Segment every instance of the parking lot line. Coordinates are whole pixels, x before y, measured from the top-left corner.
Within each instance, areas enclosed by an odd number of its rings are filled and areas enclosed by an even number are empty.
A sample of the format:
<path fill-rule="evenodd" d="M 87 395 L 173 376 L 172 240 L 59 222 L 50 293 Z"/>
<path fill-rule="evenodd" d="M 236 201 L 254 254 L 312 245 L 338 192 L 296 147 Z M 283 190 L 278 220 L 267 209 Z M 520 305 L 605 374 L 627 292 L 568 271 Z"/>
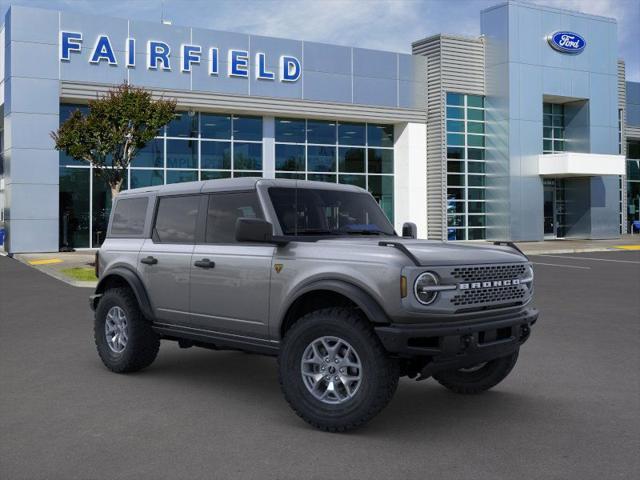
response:
<path fill-rule="evenodd" d="M 570 265 L 558 264 L 548 263 L 534 262 L 530 262 L 534 265 L 554 266 L 558 267 L 562 267 L 578 269 L 591 269 L 591 267 L 580 266 Z"/>
<path fill-rule="evenodd" d="M 640 250 L 640 245 L 623 245 L 619 246 L 615 246 L 613 247 L 617 249 L 624 250 L 633 251 Z"/>
<path fill-rule="evenodd" d="M 34 266 L 40 265 L 44 265 L 61 263 L 64 262 L 60 259 L 53 258 L 55 259 L 46 259 L 29 261 L 28 263 L 31 265 L 36 265 Z"/>
<path fill-rule="evenodd" d="M 588 257 L 571 256 L 557 255 L 539 255 L 543 257 L 555 258 L 559 258 L 575 260 L 603 261 L 605 262 L 626 263 L 636 264 L 640 264 L 640 261 L 624 260 L 608 259 Z"/>

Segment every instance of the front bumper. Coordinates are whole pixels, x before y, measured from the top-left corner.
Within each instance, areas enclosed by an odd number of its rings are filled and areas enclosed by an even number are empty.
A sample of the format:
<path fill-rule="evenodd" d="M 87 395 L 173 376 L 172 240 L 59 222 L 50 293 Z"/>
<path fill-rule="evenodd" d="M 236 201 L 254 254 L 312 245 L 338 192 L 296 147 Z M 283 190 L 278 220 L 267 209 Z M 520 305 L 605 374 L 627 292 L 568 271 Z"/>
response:
<path fill-rule="evenodd" d="M 375 331 L 387 351 L 402 357 L 426 357 L 429 361 L 426 368 L 422 371 L 422 376 L 428 376 L 438 371 L 468 367 L 480 363 L 512 354 L 528 339 L 532 326 L 538 318 L 538 311 L 533 308 L 527 308 L 514 314 L 502 315 L 479 319 L 469 322 L 409 325 L 393 324 L 385 326 L 375 327 Z"/>

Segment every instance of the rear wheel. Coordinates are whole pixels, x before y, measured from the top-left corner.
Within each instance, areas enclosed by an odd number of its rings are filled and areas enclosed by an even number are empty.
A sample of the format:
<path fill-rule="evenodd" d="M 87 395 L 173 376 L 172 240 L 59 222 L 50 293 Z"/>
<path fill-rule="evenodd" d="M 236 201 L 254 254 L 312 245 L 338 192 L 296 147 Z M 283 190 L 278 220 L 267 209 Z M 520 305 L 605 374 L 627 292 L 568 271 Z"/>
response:
<path fill-rule="evenodd" d="M 514 367 L 518 358 L 519 350 L 516 350 L 513 354 L 466 368 L 455 370 L 440 372 L 432 376 L 442 385 L 453 392 L 463 394 L 476 394 L 481 393 L 495 386 L 507 377 Z"/>
<path fill-rule="evenodd" d="M 95 314 L 94 329 L 94 339 L 100 357 L 105 366 L 114 372 L 121 373 L 138 371 L 150 365 L 156 357 L 159 349 L 160 341 L 158 335 L 152 330 L 151 326 L 141 313 L 134 295 L 129 289 L 120 287 L 107 290 L 99 301 Z"/>
<path fill-rule="evenodd" d="M 387 405 L 397 388 L 399 373 L 397 363 L 389 358 L 367 321 L 353 309 L 343 308 L 328 308 L 309 313 L 296 322 L 287 333 L 284 339 L 279 359 L 279 379 L 285 398 L 296 413 L 310 424 L 325 431 L 338 432 L 346 431 L 362 425 L 371 419 Z"/>

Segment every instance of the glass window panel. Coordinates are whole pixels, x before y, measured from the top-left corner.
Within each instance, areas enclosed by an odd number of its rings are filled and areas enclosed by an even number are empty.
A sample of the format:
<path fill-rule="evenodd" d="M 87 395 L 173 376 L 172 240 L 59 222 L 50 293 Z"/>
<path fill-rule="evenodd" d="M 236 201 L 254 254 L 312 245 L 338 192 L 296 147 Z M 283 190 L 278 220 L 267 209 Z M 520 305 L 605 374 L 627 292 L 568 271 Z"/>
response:
<path fill-rule="evenodd" d="M 336 144 L 337 138 L 337 134 L 336 123 L 331 121 L 307 120 L 307 143 L 324 144 Z"/>
<path fill-rule="evenodd" d="M 550 127 L 544 127 L 543 130 L 543 137 L 546 138 L 552 138 L 553 133 L 553 129 Z"/>
<path fill-rule="evenodd" d="M 465 225 L 465 216 L 463 215 L 448 215 L 447 218 L 447 225 L 450 227 L 464 227 Z"/>
<path fill-rule="evenodd" d="M 453 201 L 448 199 L 447 204 L 447 215 L 464 214 L 465 212 L 465 202 L 461 201 Z"/>
<path fill-rule="evenodd" d="M 554 114 L 558 114 L 562 115 L 564 113 L 564 109 L 562 104 L 552 104 L 552 113 Z"/>
<path fill-rule="evenodd" d="M 547 126 L 549 127 L 553 125 L 552 115 L 545 115 L 547 114 L 543 115 L 543 126 Z"/>
<path fill-rule="evenodd" d="M 546 114 L 551 114 L 552 112 L 552 107 L 550 103 L 543 103 L 543 113 Z"/>
<path fill-rule="evenodd" d="M 206 169 L 231 169 L 231 142 L 201 141 L 201 168 Z"/>
<path fill-rule="evenodd" d="M 554 115 L 552 119 L 552 125 L 555 126 L 562 127 L 564 122 L 563 121 L 563 117 L 561 116 Z"/>
<path fill-rule="evenodd" d="M 308 174 L 308 180 L 311 181 L 318 181 L 332 183 L 336 183 L 336 175 L 322 174 Z"/>
<path fill-rule="evenodd" d="M 485 226 L 485 218 L 487 218 L 483 215 L 469 215 L 468 218 L 469 226 L 472 227 L 476 227 Z"/>
<path fill-rule="evenodd" d="M 244 177 L 262 177 L 262 172 L 260 171 L 234 171 L 233 173 L 233 177 L 235 178 Z"/>
<path fill-rule="evenodd" d="M 235 140 L 239 140 L 262 141 L 262 117 L 256 116 L 233 116 L 233 134 Z"/>
<path fill-rule="evenodd" d="M 468 231 L 468 239 L 471 240 L 482 240 L 486 238 L 486 233 L 484 228 L 470 228 Z"/>
<path fill-rule="evenodd" d="M 198 163 L 197 159 L 198 151 L 197 147 L 198 143 L 197 140 L 167 140 L 167 168 L 198 168 Z"/>
<path fill-rule="evenodd" d="M 557 127 L 552 130 L 554 130 L 553 134 L 555 139 L 563 139 L 564 137 L 564 128 L 561 128 Z"/>
<path fill-rule="evenodd" d="M 59 164 L 61 167 L 67 165 L 80 166 L 84 166 L 89 167 L 90 164 L 88 162 L 81 160 L 77 160 L 65 154 L 64 152 L 60 151 L 59 154 Z"/>
<path fill-rule="evenodd" d="M 367 142 L 368 146 L 381 147 L 394 147 L 394 126 L 391 124 L 367 124 Z"/>
<path fill-rule="evenodd" d="M 465 157 L 464 152 L 464 148 L 456 147 L 448 147 L 447 150 L 447 158 L 452 159 L 464 159 Z"/>
<path fill-rule="evenodd" d="M 640 141 L 628 141 L 627 144 L 627 158 L 634 159 L 640 159 Z"/>
<path fill-rule="evenodd" d="M 340 172 L 361 173 L 365 172 L 365 148 L 345 148 L 341 147 L 339 150 L 338 167 Z"/>
<path fill-rule="evenodd" d="M 305 120 L 284 118 L 276 118 L 275 123 L 275 138 L 276 142 L 305 143 Z"/>
<path fill-rule="evenodd" d="M 485 198 L 485 190 L 482 188 L 468 188 L 468 199 L 471 200 L 484 200 Z"/>
<path fill-rule="evenodd" d="M 131 163 L 131 167 L 143 167 L 164 168 L 164 139 L 157 139 L 157 138 L 150 141 L 141 149 L 137 152 Z"/>
<path fill-rule="evenodd" d="M 122 235 L 126 236 L 137 235 L 142 235 L 144 228 L 149 197 L 135 197 L 133 198 L 123 198 L 117 202 L 113 217 L 110 234 L 115 235 Z"/>
<path fill-rule="evenodd" d="M 469 120 L 480 121 L 484 121 L 484 110 L 472 109 L 467 109 L 467 119 Z"/>
<path fill-rule="evenodd" d="M 464 95 L 459 93 L 449 92 L 447 92 L 446 97 L 446 101 L 447 105 L 460 105 L 460 106 L 464 105 Z"/>
<path fill-rule="evenodd" d="M 262 170 L 262 143 L 242 143 L 234 142 L 233 148 L 234 152 L 233 154 L 234 158 L 233 165 L 234 170 Z"/>
<path fill-rule="evenodd" d="M 543 150 L 546 151 L 551 151 L 553 146 L 553 144 L 552 140 L 543 140 Z"/>
<path fill-rule="evenodd" d="M 474 213 L 477 214 L 481 214 L 485 213 L 485 202 L 468 202 L 468 209 L 470 214 Z"/>
<path fill-rule="evenodd" d="M 275 166 L 276 170 L 287 171 L 305 171 L 305 149 L 304 145 L 275 144 Z"/>
<path fill-rule="evenodd" d="M 84 248 L 89 248 L 89 224 L 90 168 L 60 168 L 59 186 L 60 234 L 59 238 L 61 247 Z"/>
<path fill-rule="evenodd" d="M 465 229 L 448 228 L 448 240 L 450 241 L 461 240 L 465 240 L 466 238 L 466 233 Z"/>
<path fill-rule="evenodd" d="M 447 185 L 450 186 L 464 186 L 465 184 L 465 180 L 464 175 L 448 174 L 447 177 Z"/>
<path fill-rule="evenodd" d="M 344 184 L 354 185 L 362 188 L 366 188 L 366 176 L 362 175 L 339 175 L 339 183 Z"/>
<path fill-rule="evenodd" d="M 231 172 L 227 171 L 202 171 L 201 170 L 200 175 L 201 180 L 213 180 L 217 179 L 230 178 L 231 176 Z"/>
<path fill-rule="evenodd" d="M 485 141 L 485 137 L 482 135 L 467 135 L 467 143 L 469 146 L 476 147 L 483 147 L 485 146 L 484 139 Z"/>
<path fill-rule="evenodd" d="M 156 170 L 143 170 L 131 169 L 130 171 L 131 181 L 130 179 L 131 188 L 138 188 L 151 186 L 160 185 L 164 184 L 164 179 L 163 170 L 158 169 Z"/>
<path fill-rule="evenodd" d="M 453 107 L 447 107 L 446 109 L 446 113 L 447 119 L 464 119 L 464 110 L 463 108 Z"/>
<path fill-rule="evenodd" d="M 447 196 L 448 200 L 464 200 L 465 198 L 465 189 L 463 188 L 448 188 L 447 191 Z"/>
<path fill-rule="evenodd" d="M 564 141 L 560 141 L 556 140 L 554 142 L 554 149 L 556 152 L 560 152 L 564 151 Z"/>
<path fill-rule="evenodd" d="M 76 104 L 60 104 L 60 108 L 59 121 L 60 125 L 65 122 L 69 117 L 70 119 L 71 114 L 77 110 L 79 110 L 82 114 L 86 116 L 89 111 L 88 105 Z"/>
<path fill-rule="evenodd" d="M 487 165 L 483 162 L 468 162 L 467 164 L 468 172 L 471 173 L 485 173 L 485 167 Z"/>
<path fill-rule="evenodd" d="M 484 134 L 484 123 L 480 122 L 468 122 L 467 125 L 467 132 L 469 133 Z"/>
<path fill-rule="evenodd" d="M 389 220 L 393 223 L 393 202 L 394 192 L 393 188 L 394 178 L 393 176 L 379 176 L 375 175 L 368 177 L 368 190 L 378 202 Z"/>
<path fill-rule="evenodd" d="M 471 160 L 484 160 L 485 158 L 485 149 L 469 148 L 467 150 L 468 159 Z"/>
<path fill-rule="evenodd" d="M 98 169 L 93 170 L 92 219 L 92 235 L 93 247 L 97 247 L 101 245 L 105 238 L 112 204 L 112 198 L 111 189 L 107 183 L 106 179 L 98 174 Z M 122 188 L 122 190 L 126 190 L 127 178 L 125 177 Z"/>
<path fill-rule="evenodd" d="M 336 148 L 331 146 L 307 146 L 307 171 L 324 172 L 336 172 Z"/>
<path fill-rule="evenodd" d="M 198 136 L 198 114 L 193 112 L 177 112 L 174 114 L 174 118 L 167 126 L 167 136 L 172 137 L 179 137 L 192 138 Z"/>
<path fill-rule="evenodd" d="M 275 177 L 276 178 L 292 179 L 299 180 L 305 180 L 305 175 L 304 173 L 300 174 L 290 173 L 282 173 L 276 172 Z"/>
<path fill-rule="evenodd" d="M 468 185 L 471 186 L 484 186 L 485 184 L 485 179 L 486 177 L 482 175 L 468 175 Z"/>
<path fill-rule="evenodd" d="M 196 223 L 200 199 L 199 195 L 164 197 L 159 200 L 154 229 L 154 240 L 163 243 L 190 244 L 195 242 Z"/>
<path fill-rule="evenodd" d="M 344 145 L 360 145 L 364 146 L 366 144 L 365 137 L 365 124 L 357 123 L 346 123 L 340 122 L 338 125 L 338 143 Z"/>
<path fill-rule="evenodd" d="M 379 149 L 368 149 L 368 173 L 394 173 L 394 154 L 393 150 Z"/>
<path fill-rule="evenodd" d="M 463 134 L 459 134 L 447 133 L 447 145 L 450 146 L 464 146 L 464 136 Z"/>
<path fill-rule="evenodd" d="M 236 223 L 239 218 L 264 218 L 256 192 L 248 192 L 229 193 L 209 195 L 208 209 L 205 234 L 205 239 L 206 243 L 236 243 L 235 232 L 236 234 Z"/>
<path fill-rule="evenodd" d="M 640 160 L 627 160 L 626 165 L 627 163 L 627 180 L 631 181 L 635 181 L 640 180 Z"/>
<path fill-rule="evenodd" d="M 467 106 L 470 107 L 484 108 L 484 97 L 482 96 L 468 95 L 467 98 Z"/>
<path fill-rule="evenodd" d="M 457 132 L 464 133 L 464 123 L 463 121 L 451 120 L 447 120 L 447 131 L 450 132 Z"/>
<path fill-rule="evenodd" d="M 222 114 L 222 115 L 207 113 L 201 113 L 201 138 L 220 139 L 231 139 L 231 116 Z"/>
<path fill-rule="evenodd" d="M 447 170 L 448 172 L 457 173 L 464 173 L 464 162 L 454 161 L 448 161 L 447 164 Z"/>
<path fill-rule="evenodd" d="M 198 181 L 198 175 L 197 171 L 168 170 L 166 174 L 167 184 L 176 183 L 188 182 L 193 181 Z"/>

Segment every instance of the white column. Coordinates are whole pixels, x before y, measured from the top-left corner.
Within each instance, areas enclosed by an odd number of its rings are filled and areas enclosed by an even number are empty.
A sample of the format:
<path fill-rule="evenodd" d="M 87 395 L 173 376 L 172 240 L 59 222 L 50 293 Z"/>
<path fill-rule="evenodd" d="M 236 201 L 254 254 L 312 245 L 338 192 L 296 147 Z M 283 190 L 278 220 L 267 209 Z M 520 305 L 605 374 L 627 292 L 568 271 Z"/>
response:
<path fill-rule="evenodd" d="M 263 178 L 275 178 L 275 117 L 265 116 L 263 118 Z"/>
<path fill-rule="evenodd" d="M 417 224 L 418 238 L 427 238 L 427 184 L 426 161 L 426 123 L 402 123 L 395 125 L 394 166 L 394 217 L 396 230 L 400 235 L 403 222 L 413 222 Z"/>

